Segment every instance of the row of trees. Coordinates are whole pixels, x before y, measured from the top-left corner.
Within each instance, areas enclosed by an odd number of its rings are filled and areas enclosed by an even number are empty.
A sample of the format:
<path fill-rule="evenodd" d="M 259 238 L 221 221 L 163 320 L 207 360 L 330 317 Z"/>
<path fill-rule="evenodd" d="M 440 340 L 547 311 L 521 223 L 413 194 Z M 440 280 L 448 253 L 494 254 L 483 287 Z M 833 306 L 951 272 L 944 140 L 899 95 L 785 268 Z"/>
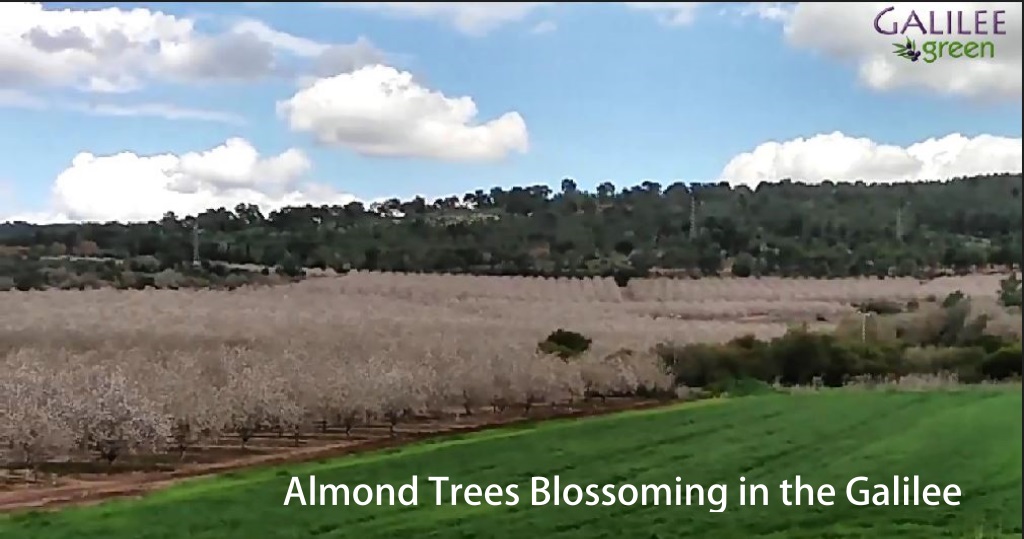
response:
<path fill-rule="evenodd" d="M 1003 174 L 924 183 L 878 184 L 824 182 L 815 186 L 786 181 L 759 184 L 756 189 L 718 184 L 675 184 L 665 187 L 653 181 L 622 190 L 607 182 L 590 192 L 579 189 L 575 181 L 565 178 L 557 192 L 543 185 L 483 190 L 429 202 L 419 197 L 405 201 L 394 199 L 377 204 L 286 208 L 266 215 L 254 205 L 212 209 L 196 216 L 180 217 L 170 213 L 158 222 L 36 226 L 26 223 L 0 224 L 0 245 L 24 249 L 33 254 L 128 257 L 155 256 L 167 267 L 191 262 L 196 248 L 200 259 L 267 266 L 520 275 L 642 275 L 665 267 L 696 275 L 713 275 L 726 271 L 738 276 L 763 275 L 834 277 L 857 275 L 923 275 L 941 268 L 967 271 L 978 266 L 1021 264 L 1021 174 Z"/>
<path fill-rule="evenodd" d="M 537 352 L 526 343 L 517 350 L 496 351 L 489 356 L 378 353 L 367 356 L 318 356 L 293 349 L 288 353 L 269 353 L 253 348 L 228 347 L 203 355 L 176 354 L 149 362 L 106 359 L 98 354 L 70 354 L 65 351 L 46 357 L 24 350 L 10 354 L 0 362 L 0 453 L 8 463 L 32 466 L 55 457 L 103 458 L 111 462 L 125 454 L 175 451 L 183 453 L 198 444 L 233 435 L 242 445 L 262 431 L 298 437 L 331 427 L 341 427 L 347 431 L 370 422 L 384 422 L 393 428 L 403 419 L 423 414 L 446 416 L 453 407 L 466 414 L 517 407 L 527 413 L 541 403 L 570 403 L 595 396 L 625 395 L 671 389 L 671 380 L 654 355 L 593 356 L 570 364 Z"/>
<path fill-rule="evenodd" d="M 91 258 L 77 258 L 67 259 L 43 258 L 22 259 L 11 257 L 0 257 L 0 292 L 15 290 L 21 291 L 55 289 L 66 290 L 87 290 L 110 287 L 125 290 L 202 288 L 233 289 L 247 285 L 274 285 L 301 280 L 306 272 L 300 268 L 255 268 L 233 267 L 223 264 L 204 261 L 198 264 L 179 263 L 167 266 L 153 256 L 140 256 L 131 259 Z"/>

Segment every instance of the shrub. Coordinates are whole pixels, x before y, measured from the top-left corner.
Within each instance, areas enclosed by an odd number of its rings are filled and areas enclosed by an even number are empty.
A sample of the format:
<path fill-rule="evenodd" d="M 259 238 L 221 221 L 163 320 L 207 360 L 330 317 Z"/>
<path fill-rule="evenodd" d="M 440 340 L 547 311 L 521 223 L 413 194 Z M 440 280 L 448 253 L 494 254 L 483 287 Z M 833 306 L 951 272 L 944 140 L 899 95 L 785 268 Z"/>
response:
<path fill-rule="evenodd" d="M 962 291 L 958 290 L 951 293 L 943 300 L 941 304 L 943 308 L 948 308 L 952 307 L 957 304 L 966 297 Z"/>
<path fill-rule="evenodd" d="M 985 357 L 980 366 L 980 373 L 989 379 L 1000 380 L 1021 376 L 1024 362 L 1020 343 L 1003 347 L 991 353 Z"/>
<path fill-rule="evenodd" d="M 306 273 L 302 267 L 293 261 L 289 260 L 276 267 L 275 271 L 279 274 L 294 278 L 305 277 Z"/>
<path fill-rule="evenodd" d="M 1008 307 L 1013 306 L 1022 306 L 1022 296 L 1021 281 L 1015 272 L 1006 278 L 1000 281 L 999 299 L 1001 304 Z"/>
<path fill-rule="evenodd" d="M 822 375 L 831 362 L 845 362 L 847 358 L 839 356 L 835 349 L 836 338 L 831 335 L 813 333 L 803 328 L 789 330 L 785 335 L 771 341 L 768 351 L 769 359 L 777 371 L 780 382 L 785 385 L 805 385 L 811 383 L 814 377 Z"/>
<path fill-rule="evenodd" d="M 630 272 L 623 270 L 619 270 L 614 273 L 613 278 L 614 281 L 618 287 L 623 288 L 627 287 L 630 280 L 631 280 L 632 276 Z"/>
<path fill-rule="evenodd" d="M 154 284 L 157 288 L 168 289 L 175 289 L 180 286 L 183 279 L 183 276 L 177 272 L 171 269 L 165 269 L 154 276 Z"/>
<path fill-rule="evenodd" d="M 710 387 L 725 384 L 735 380 L 747 378 L 766 381 L 775 379 L 776 373 L 772 365 L 765 360 L 765 343 L 757 340 L 751 336 L 744 336 L 725 344 L 696 343 L 680 346 L 670 343 L 657 346 L 655 350 L 664 365 L 673 375 L 677 385 L 689 387 Z"/>
<path fill-rule="evenodd" d="M 248 279 L 245 275 L 237 273 L 232 273 L 227 276 L 224 281 L 224 285 L 229 289 L 235 289 L 244 286 L 248 283 Z"/>
<path fill-rule="evenodd" d="M 161 268 L 161 262 L 159 258 L 151 255 L 140 255 L 128 261 L 128 268 L 134 271 L 146 273 L 153 273 L 159 271 Z"/>
<path fill-rule="evenodd" d="M 902 375 L 910 372 L 903 358 L 903 351 L 900 343 L 888 342 L 871 342 L 847 341 L 839 344 L 846 354 L 854 359 L 847 365 L 846 372 L 842 375 L 847 379 L 860 376 L 882 377 L 889 374 Z"/>
<path fill-rule="evenodd" d="M 721 383 L 733 377 L 727 366 L 731 363 L 736 364 L 726 357 L 735 351 L 730 346 L 702 343 L 697 343 L 679 346 L 670 343 L 656 346 L 656 352 L 668 370 L 672 373 L 677 385 L 689 387 L 708 387 L 715 383 Z"/>
<path fill-rule="evenodd" d="M 907 349 L 904 355 L 909 371 L 919 374 L 948 372 L 956 374 L 961 382 L 968 383 L 975 383 L 981 381 L 984 377 L 981 372 L 980 368 L 986 357 L 984 349 L 977 347 L 918 347 Z"/>
<path fill-rule="evenodd" d="M 10 277 L 4 276 L 0 276 L 0 292 L 10 291 L 16 287 L 15 280 Z"/>
<path fill-rule="evenodd" d="M 592 343 L 592 340 L 577 332 L 569 331 L 560 328 L 547 336 L 547 338 L 538 344 L 538 350 L 543 353 L 556 355 L 565 360 L 578 356 L 589 350 Z"/>
<path fill-rule="evenodd" d="M 31 268 L 26 271 L 20 273 L 14 276 L 13 280 L 16 288 L 21 291 L 29 291 L 33 289 L 45 289 L 45 279 L 43 275 L 33 268 Z"/>
<path fill-rule="evenodd" d="M 880 315 L 885 315 L 901 313 L 905 309 L 896 301 L 880 299 L 882 300 L 871 300 L 857 305 L 858 311 L 865 313 L 874 313 Z"/>
<path fill-rule="evenodd" d="M 746 396 L 763 395 L 779 392 L 775 388 L 764 381 L 751 378 L 739 378 L 737 379 L 731 379 L 711 385 L 709 388 L 713 395 L 726 395 L 735 397 Z"/>
<path fill-rule="evenodd" d="M 754 272 L 756 262 L 753 256 L 748 253 L 741 253 L 736 256 L 732 264 L 731 272 L 733 276 L 741 278 L 750 277 Z"/>

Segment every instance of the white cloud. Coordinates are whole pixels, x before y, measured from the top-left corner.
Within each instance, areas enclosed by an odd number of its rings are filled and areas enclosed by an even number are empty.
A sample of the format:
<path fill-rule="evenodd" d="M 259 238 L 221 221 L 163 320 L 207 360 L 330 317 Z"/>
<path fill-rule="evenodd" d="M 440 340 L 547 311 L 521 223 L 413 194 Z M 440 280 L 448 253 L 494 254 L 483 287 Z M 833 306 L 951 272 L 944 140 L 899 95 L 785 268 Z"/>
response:
<path fill-rule="evenodd" d="M 0 87 L 21 87 L 33 85 L 70 86 L 89 91 L 108 93 L 122 93 L 137 90 L 149 80 L 160 79 L 182 82 L 198 80 L 250 80 L 281 72 L 283 55 L 315 59 L 340 45 L 321 43 L 276 30 L 258 21 L 245 19 L 224 33 L 209 35 L 197 31 L 193 20 L 143 8 L 123 9 L 114 7 L 101 9 L 50 9 L 39 3 L 0 3 Z"/>
<path fill-rule="evenodd" d="M 860 79 L 869 87 L 879 90 L 906 88 L 922 88 L 941 94 L 993 100 L 997 99 L 1020 100 L 1022 94 L 1021 33 L 1022 27 L 1021 4 L 1005 2 L 897 3 L 802 3 L 792 6 L 779 5 L 748 8 L 747 12 L 769 19 L 784 21 L 784 35 L 791 45 L 817 51 L 838 59 L 852 62 L 857 66 Z M 931 64 L 920 61 L 913 63 L 892 54 L 894 42 L 902 41 L 905 37 L 881 35 L 874 29 L 874 19 L 882 9 L 891 5 L 896 9 L 885 15 L 882 22 L 888 29 L 895 21 L 906 22 L 911 9 L 915 10 L 927 26 L 930 10 L 941 11 L 937 21 L 944 24 L 946 12 L 965 12 L 965 19 L 973 20 L 975 10 L 987 10 L 990 18 L 994 10 L 1005 10 L 1005 35 L 989 35 L 984 37 L 995 44 L 995 58 L 952 58 L 940 59 Z M 907 35 L 919 42 L 925 41 L 918 30 L 911 28 Z M 941 41 L 946 36 L 934 36 Z"/>
<path fill-rule="evenodd" d="M 142 103 L 125 105 L 105 103 L 91 104 L 85 103 L 63 104 L 63 107 L 98 116 L 133 117 L 152 117 L 170 120 L 187 120 L 242 125 L 246 123 L 243 118 L 235 114 L 207 109 L 183 107 L 171 104 L 161 103 Z"/>
<path fill-rule="evenodd" d="M 552 3 L 547 2 L 535 3 L 513 2 L 328 2 L 323 6 L 344 9 L 354 9 L 379 12 L 394 17 L 436 20 L 450 24 L 463 33 L 474 36 L 481 36 L 505 24 L 521 21 L 538 8 Z"/>
<path fill-rule="evenodd" d="M 493 120 L 476 124 L 477 108 L 471 97 L 449 97 L 418 85 L 410 73 L 381 65 L 373 65 L 353 72 L 319 80 L 277 105 L 278 114 L 286 119 L 292 130 L 310 133 L 322 144 L 347 148 L 364 155 L 396 157 L 400 156 L 430 158 L 454 161 L 483 161 L 500 159 L 512 152 L 525 153 L 528 148 L 528 135 L 525 120 L 516 112 L 508 112 Z"/>
<path fill-rule="evenodd" d="M 247 140 L 234 138 L 210 150 L 183 154 L 138 155 L 129 151 L 103 157 L 81 152 L 72 160 L 71 165 L 57 176 L 52 187 L 52 206 L 47 211 L 11 216 L 5 219 L 38 222 L 71 221 L 141 221 L 158 219 L 169 210 L 181 215 L 193 214 L 217 207 L 232 208 L 241 202 L 258 204 L 265 212 L 285 206 L 310 204 L 345 204 L 356 199 L 351 195 L 339 192 L 325 185 L 302 183 L 312 165 L 301 151 L 292 149 L 275 156 L 261 156 Z"/>
<path fill-rule="evenodd" d="M 633 9 L 652 12 L 657 15 L 659 21 L 663 24 L 670 26 L 685 26 L 691 24 L 695 19 L 697 10 L 707 2 L 626 2 L 625 5 Z"/>
<path fill-rule="evenodd" d="M 776 2 L 755 2 L 753 3 L 741 4 L 736 11 L 742 16 L 755 16 L 765 20 L 776 21 L 785 21 L 792 16 L 793 8 L 796 6 L 792 3 Z"/>
<path fill-rule="evenodd" d="M 34 109 L 39 110 L 47 108 L 48 104 L 44 99 L 19 90 L 5 89 L 0 89 L 0 108 Z"/>
<path fill-rule="evenodd" d="M 531 30 L 532 33 L 537 34 L 543 34 L 552 32 L 558 29 L 557 24 L 553 21 L 548 20 L 544 20 L 536 24 Z"/>
<path fill-rule="evenodd" d="M 43 111 L 54 110 L 65 110 L 97 116 L 132 117 L 151 117 L 172 120 L 182 120 L 201 121 L 242 125 L 246 121 L 241 117 L 231 113 L 206 109 L 185 107 L 166 103 L 143 103 L 125 104 L 103 103 L 92 100 L 88 102 L 71 100 L 53 100 L 33 95 L 21 90 L 7 89 L 0 89 L 0 108 L 11 108 Z"/>
<path fill-rule="evenodd" d="M 313 40 L 292 35 L 272 28 L 260 21 L 250 19 L 239 22 L 233 27 L 233 31 L 240 34 L 251 33 L 260 40 L 296 55 L 309 57 L 321 54 L 330 46 Z"/>
<path fill-rule="evenodd" d="M 754 185 L 763 181 L 777 181 L 785 178 L 810 183 L 819 183 L 825 180 L 841 181 L 896 182 L 927 180 L 942 180 L 954 177 L 989 173 L 1020 172 L 1022 168 L 1022 139 L 983 135 L 970 138 L 954 133 L 939 139 L 933 138 L 904 147 L 878 143 L 866 138 L 849 137 L 837 131 L 830 134 L 820 134 L 810 138 L 799 138 L 784 142 L 765 142 L 750 152 L 741 154 L 731 159 L 721 172 L 721 178 L 736 184 Z"/>

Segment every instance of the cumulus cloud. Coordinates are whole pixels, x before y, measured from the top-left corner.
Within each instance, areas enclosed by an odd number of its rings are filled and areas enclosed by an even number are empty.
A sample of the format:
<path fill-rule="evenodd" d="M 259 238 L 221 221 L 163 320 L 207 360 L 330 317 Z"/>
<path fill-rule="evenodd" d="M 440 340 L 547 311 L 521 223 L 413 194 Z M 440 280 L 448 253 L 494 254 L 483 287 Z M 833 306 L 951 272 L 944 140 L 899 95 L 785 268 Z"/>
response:
<path fill-rule="evenodd" d="M 800 3 L 790 6 L 776 4 L 760 7 L 752 6 L 746 11 L 766 19 L 783 21 L 785 38 L 791 45 L 820 52 L 837 59 L 851 62 L 857 66 L 859 77 L 867 86 L 879 90 L 906 88 L 921 88 L 941 94 L 984 99 L 1020 100 L 1022 93 L 1021 33 L 1022 27 L 1021 4 L 1005 2 L 896 3 L 892 4 L 851 2 L 847 3 Z M 965 20 L 972 20 L 977 10 L 987 10 L 989 18 L 994 10 L 1005 10 L 1005 35 L 988 35 L 983 38 L 995 44 L 995 58 L 944 58 L 929 64 L 922 61 L 911 63 L 892 54 L 892 43 L 903 40 L 903 36 L 880 35 L 874 28 L 874 19 L 881 10 L 891 5 L 896 8 L 882 19 L 887 29 L 896 21 L 902 28 L 911 10 L 915 10 L 927 26 L 929 10 L 940 11 L 938 22 L 945 21 L 945 12 L 965 12 Z M 906 35 L 919 42 L 925 40 L 918 30 L 911 28 Z M 947 36 L 934 36 L 941 41 Z"/>
<path fill-rule="evenodd" d="M 327 7 L 346 9 L 354 9 L 377 12 L 394 17 L 436 20 L 450 24 L 463 33 L 474 36 L 481 36 L 505 24 L 521 21 L 538 8 L 552 3 L 547 2 L 537 3 L 512 2 L 337 2 L 323 3 Z"/>
<path fill-rule="evenodd" d="M 396 157 L 416 157 L 455 161 L 483 161 L 500 159 L 512 152 L 525 153 L 528 148 L 528 136 L 525 121 L 517 112 L 508 112 L 496 119 L 482 123 L 475 122 L 478 113 L 476 105 L 471 97 L 449 97 L 416 84 L 411 74 L 381 64 L 362 68 L 352 73 L 317 80 L 288 99 L 277 103 L 278 114 L 286 120 L 292 130 L 311 133 L 318 142 L 327 145 L 348 148 L 362 155 Z"/>
<path fill-rule="evenodd" d="M 184 154 L 140 155 L 130 152 L 101 156 L 83 152 L 74 157 L 69 167 L 56 176 L 52 189 L 52 207 L 43 212 L 11 216 L 5 219 L 38 222 L 73 221 L 145 221 L 158 219 L 169 210 L 181 215 L 193 214 L 217 207 L 232 208 L 239 203 L 256 203 L 266 212 L 286 206 L 310 204 L 347 204 L 356 198 L 323 185 L 302 182 L 312 166 L 302 151 L 291 149 L 275 156 L 263 156 L 245 139 L 233 138 L 212 149 Z"/>
<path fill-rule="evenodd" d="M 633 9 L 651 12 L 657 15 L 659 21 L 663 24 L 670 26 L 685 26 L 691 24 L 695 19 L 697 11 L 703 5 L 707 2 L 626 2 L 625 5 Z"/>
<path fill-rule="evenodd" d="M 314 75 L 320 77 L 327 77 L 339 74 L 353 72 L 361 68 L 372 65 L 385 63 L 391 57 L 379 49 L 369 40 L 361 36 L 354 42 L 350 44 L 336 45 L 325 48 L 317 57 L 313 70 Z"/>
<path fill-rule="evenodd" d="M 894 182 L 948 179 L 952 177 L 1005 172 L 1022 172 L 1022 139 L 983 135 L 970 138 L 956 133 L 937 139 L 933 138 L 904 147 L 878 143 L 866 138 L 850 137 L 837 131 L 808 138 L 799 138 L 784 142 L 765 142 L 751 151 L 732 158 L 724 168 L 720 177 L 735 184 L 755 185 L 763 181 L 776 181 L 787 178 L 808 183 L 819 183 L 825 180 L 839 181 Z"/>
<path fill-rule="evenodd" d="M 250 80 L 282 72 L 282 58 L 310 58 L 316 60 L 333 48 L 343 45 L 321 43 L 276 30 L 258 21 L 245 19 L 221 34 L 204 34 L 195 29 L 194 20 L 144 8 L 124 9 L 115 7 L 100 9 L 51 9 L 39 3 L 0 3 L 0 87 L 14 88 L 34 85 L 71 86 L 94 92 L 121 93 L 136 90 L 153 78 L 183 82 L 199 80 Z M 357 52 L 364 55 L 367 43 L 363 42 Z"/>

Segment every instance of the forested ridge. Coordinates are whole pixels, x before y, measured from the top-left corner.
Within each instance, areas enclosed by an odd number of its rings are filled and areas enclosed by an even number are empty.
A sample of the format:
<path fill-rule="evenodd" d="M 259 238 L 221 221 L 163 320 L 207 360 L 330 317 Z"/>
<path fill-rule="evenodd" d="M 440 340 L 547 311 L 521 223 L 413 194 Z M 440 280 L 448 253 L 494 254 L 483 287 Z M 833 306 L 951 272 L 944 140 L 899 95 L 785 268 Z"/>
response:
<path fill-rule="evenodd" d="M 295 207 L 264 214 L 254 205 L 212 209 L 197 216 L 166 215 L 159 221 L 132 224 L 106 223 L 39 225 L 19 223 L 0 224 L 0 245 L 23 260 L 69 255 L 126 259 L 146 257 L 167 269 L 192 263 L 194 234 L 198 235 L 199 260 L 291 268 L 308 267 L 395 271 L 530 275 L 640 275 L 669 270 L 699 276 L 723 274 L 830 277 L 934 274 L 938 271 L 968 271 L 983 266 L 1021 264 L 1021 174 L 1001 174 L 930 182 L 879 184 L 825 182 L 813 185 L 787 181 L 732 187 L 727 184 L 661 184 L 650 182 L 620 190 L 607 181 L 588 193 L 566 178 L 557 190 L 543 185 L 483 190 L 433 201 L 393 199 L 368 205 L 356 202 L 343 206 Z"/>

